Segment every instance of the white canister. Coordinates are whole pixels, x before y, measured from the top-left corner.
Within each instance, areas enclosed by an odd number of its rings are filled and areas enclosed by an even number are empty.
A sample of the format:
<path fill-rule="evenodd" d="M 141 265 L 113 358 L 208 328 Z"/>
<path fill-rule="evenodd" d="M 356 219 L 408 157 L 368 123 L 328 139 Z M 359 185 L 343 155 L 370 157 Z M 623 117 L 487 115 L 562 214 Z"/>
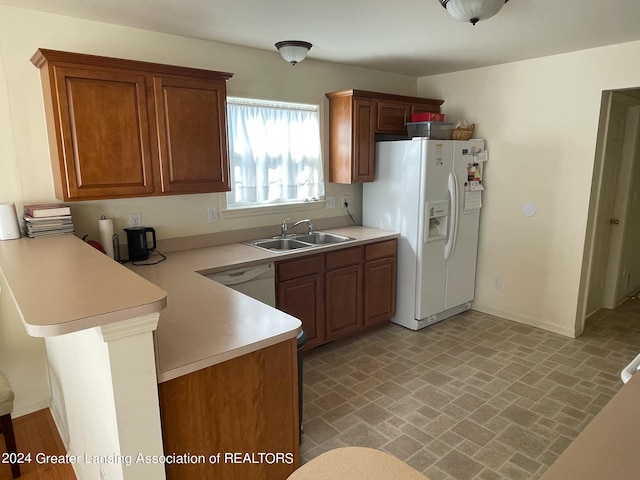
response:
<path fill-rule="evenodd" d="M 0 203 L 0 240 L 20 239 L 21 234 L 14 202 L 9 203 Z"/>

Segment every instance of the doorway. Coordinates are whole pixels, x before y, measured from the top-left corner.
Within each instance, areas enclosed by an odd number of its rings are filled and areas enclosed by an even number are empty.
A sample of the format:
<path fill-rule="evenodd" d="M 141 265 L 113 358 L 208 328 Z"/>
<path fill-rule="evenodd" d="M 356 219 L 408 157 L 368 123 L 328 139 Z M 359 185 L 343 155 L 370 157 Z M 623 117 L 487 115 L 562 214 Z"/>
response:
<path fill-rule="evenodd" d="M 603 91 L 591 196 L 581 284 L 581 306 L 577 320 L 578 332 L 582 331 L 586 319 L 602 308 L 613 309 L 640 290 L 640 190 L 640 89 Z"/>

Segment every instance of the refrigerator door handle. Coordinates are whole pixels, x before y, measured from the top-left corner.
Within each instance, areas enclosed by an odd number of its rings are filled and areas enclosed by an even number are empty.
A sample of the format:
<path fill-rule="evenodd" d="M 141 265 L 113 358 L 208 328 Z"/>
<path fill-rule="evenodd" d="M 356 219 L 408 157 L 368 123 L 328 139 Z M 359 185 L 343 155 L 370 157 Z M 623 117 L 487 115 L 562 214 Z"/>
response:
<path fill-rule="evenodd" d="M 447 239 L 445 244 L 444 255 L 445 260 L 447 260 L 453 255 L 455 247 L 458 227 L 458 203 L 457 180 L 456 176 L 454 172 L 450 172 L 448 179 L 448 191 L 450 196 L 450 200 L 449 225 Z"/>

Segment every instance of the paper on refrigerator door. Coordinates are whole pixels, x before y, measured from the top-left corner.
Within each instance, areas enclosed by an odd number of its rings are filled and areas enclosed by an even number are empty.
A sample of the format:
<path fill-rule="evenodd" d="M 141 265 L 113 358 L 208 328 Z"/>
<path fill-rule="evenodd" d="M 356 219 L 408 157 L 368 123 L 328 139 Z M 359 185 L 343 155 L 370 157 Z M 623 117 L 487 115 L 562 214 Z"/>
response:
<path fill-rule="evenodd" d="M 465 191 L 464 206 L 464 213 L 470 213 L 478 211 L 482 207 L 481 200 L 481 190 L 474 190 L 472 191 Z"/>

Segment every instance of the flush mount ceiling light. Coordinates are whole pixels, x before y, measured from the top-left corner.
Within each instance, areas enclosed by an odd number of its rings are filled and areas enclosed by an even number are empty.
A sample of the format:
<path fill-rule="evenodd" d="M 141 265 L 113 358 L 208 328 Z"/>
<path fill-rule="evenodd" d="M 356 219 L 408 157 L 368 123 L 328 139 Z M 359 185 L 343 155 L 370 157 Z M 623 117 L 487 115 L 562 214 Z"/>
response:
<path fill-rule="evenodd" d="M 308 42 L 302 41 L 287 40 L 278 42 L 275 45 L 279 51 L 283 59 L 295 66 L 298 63 L 305 59 L 309 50 L 312 48 L 312 44 Z"/>
<path fill-rule="evenodd" d="M 499 12 L 502 7 L 509 0 L 439 0 L 442 6 L 455 18 L 460 21 L 469 22 L 475 25 L 478 21 L 487 19 Z"/>

